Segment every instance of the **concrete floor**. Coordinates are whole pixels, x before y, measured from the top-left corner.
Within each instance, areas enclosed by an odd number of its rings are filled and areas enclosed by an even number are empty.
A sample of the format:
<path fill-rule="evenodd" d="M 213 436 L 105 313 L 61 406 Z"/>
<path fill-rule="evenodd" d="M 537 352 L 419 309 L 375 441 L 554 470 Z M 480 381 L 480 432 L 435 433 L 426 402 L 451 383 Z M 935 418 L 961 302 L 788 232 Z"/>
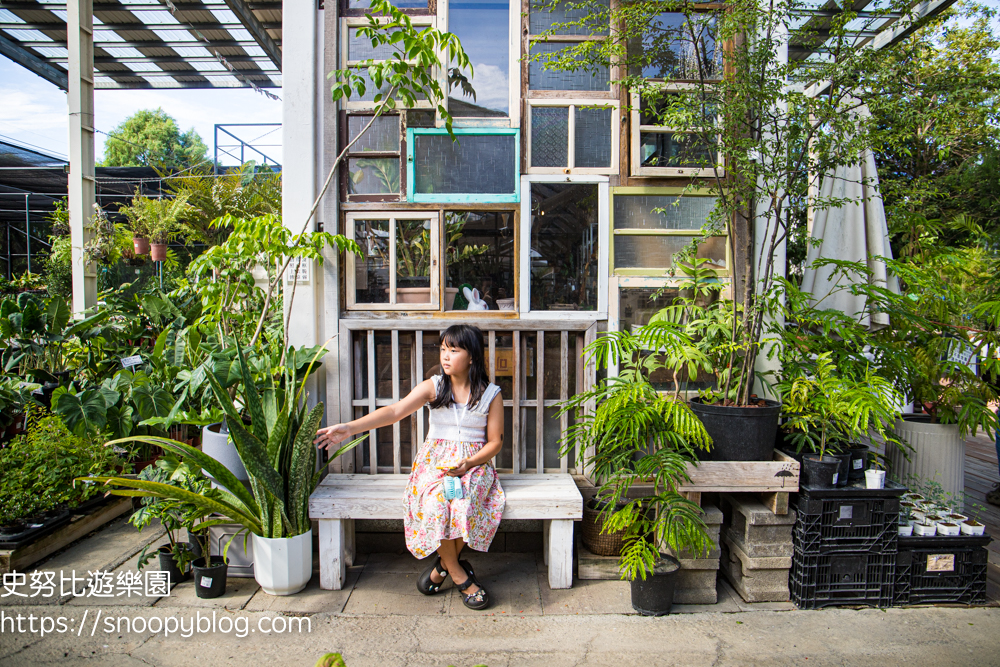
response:
<path fill-rule="evenodd" d="M 1000 608 L 935 608 L 798 611 L 790 604 L 746 604 L 724 583 L 720 583 L 718 605 L 676 605 L 671 616 L 654 619 L 636 616 L 630 606 L 628 584 L 618 581 L 575 581 L 572 590 L 550 591 L 539 553 L 466 554 L 496 602 L 486 613 L 467 610 L 449 583 L 439 596 L 420 596 L 413 583 L 424 565 L 407 555 L 373 553 L 351 568 L 344 591 L 320 591 L 316 575 L 303 593 L 277 598 L 261 592 L 253 579 L 229 578 L 226 595 L 213 601 L 196 598 L 191 581 L 176 585 L 169 598 L 119 597 L 108 599 L 67 595 L 22 599 L 0 598 L 0 665 L 175 665 L 312 665 L 325 651 L 343 651 L 349 667 L 439 665 L 471 666 L 654 665 L 1000 665 Z M 119 519 L 36 567 L 40 571 L 83 577 L 92 570 L 135 571 L 138 552 L 145 543 L 165 541 L 156 531 L 139 534 Z M 57 629 L 60 616 L 68 630 L 40 636 L 43 625 Z M 169 637 L 159 630 L 162 623 L 178 625 Z M 180 636 L 200 623 L 205 632 Z M 272 627 L 300 623 L 279 634 Z M 13 626 L 20 614 L 23 632 Z"/>

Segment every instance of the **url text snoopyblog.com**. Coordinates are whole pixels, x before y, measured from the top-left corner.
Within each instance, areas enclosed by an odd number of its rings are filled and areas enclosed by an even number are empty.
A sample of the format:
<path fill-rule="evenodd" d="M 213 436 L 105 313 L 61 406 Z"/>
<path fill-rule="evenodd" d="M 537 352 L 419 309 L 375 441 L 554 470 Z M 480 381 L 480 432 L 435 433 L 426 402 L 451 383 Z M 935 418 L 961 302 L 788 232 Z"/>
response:
<path fill-rule="evenodd" d="M 214 611 L 209 615 L 198 612 L 193 616 L 126 616 L 106 615 L 100 610 L 92 614 L 90 610 L 83 610 L 81 618 L 0 612 L 0 634 L 17 633 L 37 634 L 43 637 L 49 634 L 66 634 L 94 636 L 99 632 L 106 635 L 139 634 L 147 633 L 190 637 L 196 634 L 222 633 L 244 638 L 253 633 L 274 634 L 311 633 L 311 619 L 307 617 L 264 616 L 257 619 L 254 625 L 247 616 L 232 616 L 227 613 L 219 614 Z"/>

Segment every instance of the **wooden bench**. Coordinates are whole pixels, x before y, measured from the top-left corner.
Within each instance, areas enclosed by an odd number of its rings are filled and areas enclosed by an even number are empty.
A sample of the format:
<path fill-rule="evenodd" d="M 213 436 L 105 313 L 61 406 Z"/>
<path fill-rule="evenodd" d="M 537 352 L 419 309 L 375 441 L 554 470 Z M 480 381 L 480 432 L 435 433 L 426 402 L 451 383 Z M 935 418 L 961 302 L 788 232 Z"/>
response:
<path fill-rule="evenodd" d="M 408 476 L 400 474 L 331 474 L 325 478 L 310 497 L 308 515 L 319 523 L 320 586 L 325 590 L 340 590 L 344 583 L 347 567 L 354 559 L 354 519 L 403 519 L 403 496 Z M 573 560 L 573 521 L 582 520 L 583 498 L 570 474 L 500 474 L 500 482 L 506 497 L 503 519 L 543 520 L 544 557 L 548 568 L 549 586 L 554 589 L 570 588 L 572 584 Z"/>

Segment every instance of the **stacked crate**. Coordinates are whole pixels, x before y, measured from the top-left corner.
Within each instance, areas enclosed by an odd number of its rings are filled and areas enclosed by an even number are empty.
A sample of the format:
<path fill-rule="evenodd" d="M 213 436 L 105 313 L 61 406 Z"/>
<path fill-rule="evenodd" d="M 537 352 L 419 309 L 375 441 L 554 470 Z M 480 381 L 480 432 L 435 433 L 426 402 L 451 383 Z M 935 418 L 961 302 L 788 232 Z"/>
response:
<path fill-rule="evenodd" d="M 787 601 L 789 597 L 788 581 L 793 552 L 792 529 L 796 519 L 794 510 L 785 515 L 777 515 L 757 500 L 745 495 L 723 494 L 721 500 L 725 520 L 722 536 L 721 570 L 723 575 L 746 602 L 774 602 Z"/>
<path fill-rule="evenodd" d="M 793 535 L 793 560 L 789 583 L 792 600 L 801 608 L 817 608 L 842 605 L 887 607 L 893 604 L 898 544 L 899 501 L 906 488 L 888 481 L 885 489 L 867 489 L 860 485 L 818 489 L 802 486 L 792 502 L 797 514 Z"/>
<path fill-rule="evenodd" d="M 988 536 L 962 536 L 929 537 L 900 537 L 896 561 L 894 605 L 907 605 L 939 603 L 986 604 L 988 557 L 987 546 L 992 539 Z"/>

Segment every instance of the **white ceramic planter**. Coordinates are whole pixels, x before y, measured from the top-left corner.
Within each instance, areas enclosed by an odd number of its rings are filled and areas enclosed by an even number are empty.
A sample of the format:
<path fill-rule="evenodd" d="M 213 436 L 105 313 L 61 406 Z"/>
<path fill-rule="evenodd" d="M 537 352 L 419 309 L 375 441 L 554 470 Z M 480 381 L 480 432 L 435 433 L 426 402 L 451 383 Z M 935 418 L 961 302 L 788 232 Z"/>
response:
<path fill-rule="evenodd" d="M 905 482 L 909 475 L 928 481 L 936 481 L 942 485 L 944 493 L 956 495 L 964 491 L 965 441 L 959 435 L 958 425 L 933 424 L 923 421 L 897 420 L 896 431 L 913 449 L 908 451 L 909 461 L 897 447 L 887 448 L 887 455 L 892 464 L 892 469 L 895 477 Z"/>
<path fill-rule="evenodd" d="M 942 522 L 937 524 L 937 534 L 943 536 L 958 536 L 960 533 L 960 528 L 959 524 L 948 522 Z"/>
<path fill-rule="evenodd" d="M 898 536 L 911 536 L 913 532 L 913 525 L 906 523 L 901 523 L 898 527 Z"/>
<path fill-rule="evenodd" d="M 884 470 L 870 469 L 865 471 L 866 488 L 871 489 L 880 489 L 884 488 L 885 472 Z"/>
<path fill-rule="evenodd" d="M 206 425 L 202 431 L 202 452 L 217 460 L 233 474 L 239 481 L 249 482 L 248 474 L 229 435 L 220 433 L 221 423 Z"/>
<path fill-rule="evenodd" d="M 289 538 L 264 538 L 253 534 L 254 573 L 255 579 L 265 592 L 272 595 L 291 595 L 300 591 L 306 586 L 312 575 L 312 530 L 303 534 Z"/>
<path fill-rule="evenodd" d="M 977 522 L 978 525 L 970 525 L 967 523 L 962 523 L 960 527 L 961 535 L 978 536 L 984 535 L 985 529 L 985 525 Z"/>
<path fill-rule="evenodd" d="M 937 531 L 936 525 L 921 523 L 917 523 L 913 525 L 913 532 L 919 536 L 935 536 Z"/>

